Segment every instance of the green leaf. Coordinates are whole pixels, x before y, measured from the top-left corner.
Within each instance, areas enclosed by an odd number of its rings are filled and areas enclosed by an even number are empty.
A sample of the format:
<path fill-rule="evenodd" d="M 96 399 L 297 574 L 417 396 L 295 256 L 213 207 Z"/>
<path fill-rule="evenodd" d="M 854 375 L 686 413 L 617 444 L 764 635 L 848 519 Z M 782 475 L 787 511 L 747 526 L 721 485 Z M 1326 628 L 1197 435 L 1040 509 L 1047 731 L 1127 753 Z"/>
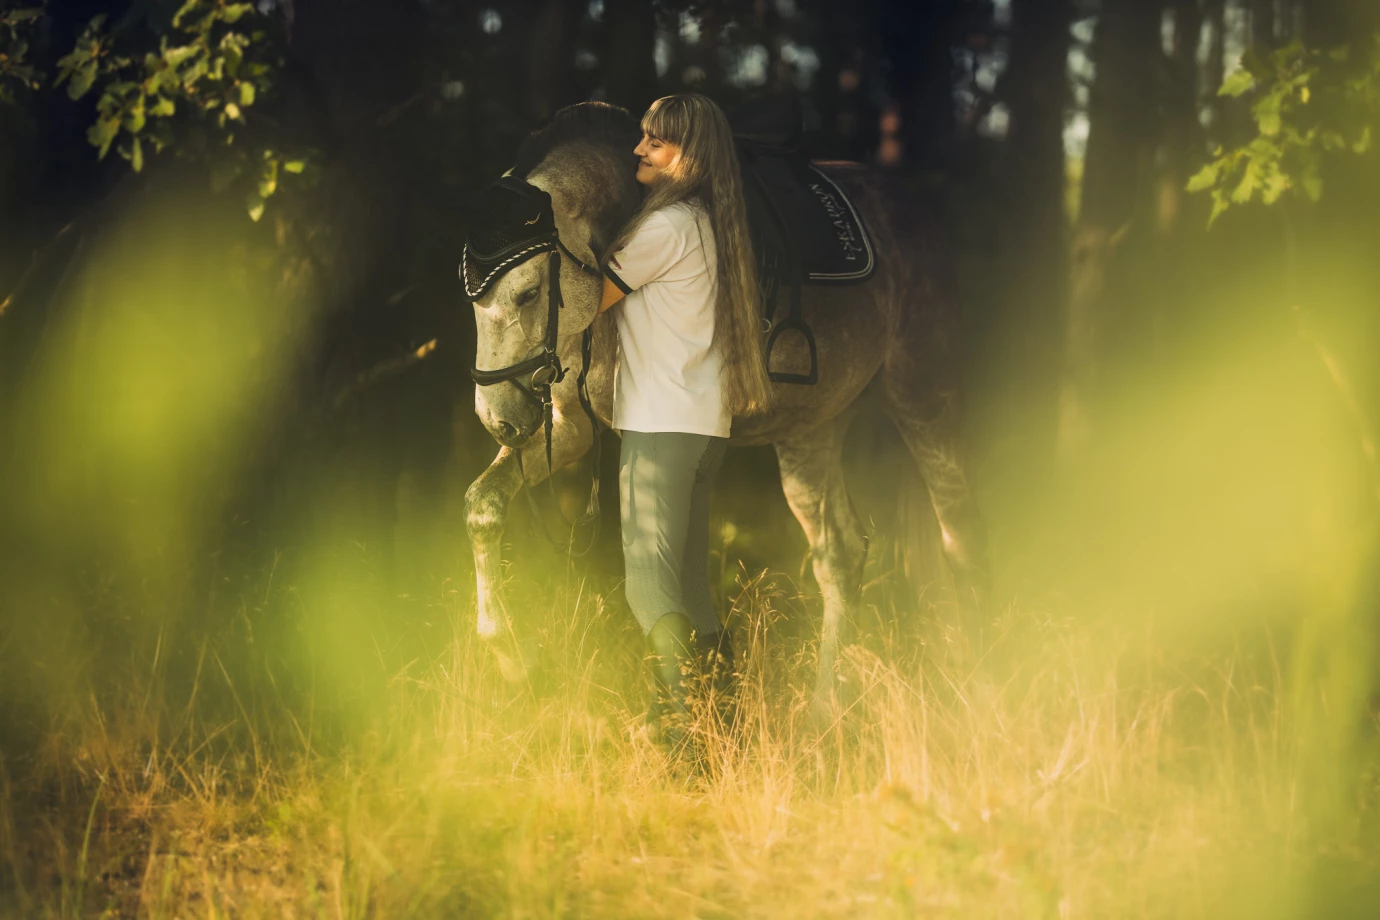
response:
<path fill-rule="evenodd" d="M 169 67 L 178 67 L 198 54 L 201 50 L 197 45 L 187 45 L 185 46 L 171 47 L 163 50 L 162 55 L 163 59 Z"/>
<path fill-rule="evenodd" d="M 1266 205 L 1274 204 L 1291 186 L 1291 181 L 1286 174 L 1276 169 L 1271 172 L 1265 182 L 1262 192 L 1262 199 Z"/>
<path fill-rule="evenodd" d="M 238 120 L 241 116 L 241 112 L 239 106 L 233 102 L 229 102 L 224 107 L 224 111 L 226 116 L 231 119 Z"/>
<path fill-rule="evenodd" d="M 90 143 L 99 149 L 99 158 L 104 159 L 112 142 L 118 134 L 120 123 L 118 119 L 100 119 L 88 129 L 87 136 Z"/>
<path fill-rule="evenodd" d="M 175 27 L 182 28 L 184 18 L 196 12 L 201 5 L 202 0 L 187 0 L 174 15 L 172 23 Z"/>
<path fill-rule="evenodd" d="M 137 134 L 142 131 L 146 122 L 144 98 L 141 94 L 129 109 L 124 120 L 124 127 L 132 134 Z"/>
<path fill-rule="evenodd" d="M 1259 168 L 1255 159 L 1249 159 L 1246 164 L 1241 180 L 1231 195 L 1232 203 L 1243 204 L 1249 202 L 1259 183 Z"/>
<path fill-rule="evenodd" d="M 1361 134 L 1352 146 L 1353 152 L 1357 154 L 1363 154 L 1367 152 L 1371 149 L 1372 143 L 1371 129 L 1368 125 L 1363 128 Z"/>
<path fill-rule="evenodd" d="M 232 24 L 236 22 L 244 15 L 253 11 L 253 4 L 245 3 L 240 3 L 227 6 L 223 9 L 221 17 L 226 24 Z"/>
<path fill-rule="evenodd" d="M 284 171 L 294 174 L 300 174 L 306 169 L 306 163 L 302 160 L 289 160 L 283 162 L 282 167 Z"/>
<path fill-rule="evenodd" d="M 1277 92 L 1272 92 L 1260 98 L 1252 108 L 1253 114 L 1261 134 L 1270 137 L 1276 136 L 1280 130 L 1282 121 L 1281 114 L 1282 96 Z"/>
<path fill-rule="evenodd" d="M 1230 205 L 1226 195 L 1219 189 L 1213 191 L 1214 203 L 1213 208 L 1210 215 L 1208 223 L 1209 228 L 1213 225 L 1220 216 L 1227 211 Z"/>
<path fill-rule="evenodd" d="M 242 82 L 239 87 L 239 97 L 240 105 L 244 107 L 250 106 L 255 102 L 256 93 L 254 84 L 247 82 Z"/>
<path fill-rule="evenodd" d="M 133 141 L 131 153 L 131 166 L 136 173 L 141 172 L 144 164 L 144 160 L 142 146 L 140 139 L 136 137 Z"/>
<path fill-rule="evenodd" d="M 278 175 L 278 161 L 274 158 L 265 163 L 258 187 L 258 192 L 260 196 L 266 199 L 272 196 L 276 191 Z"/>
<path fill-rule="evenodd" d="M 1188 181 L 1186 188 L 1190 193 L 1200 192 L 1212 187 L 1218 180 L 1220 164 L 1214 161 L 1207 164 Z"/>
<path fill-rule="evenodd" d="M 208 69 L 207 60 L 203 57 L 199 57 L 181 74 L 181 82 L 185 88 L 191 89 L 196 82 L 206 75 Z"/>
<path fill-rule="evenodd" d="M 256 194 L 252 193 L 247 196 L 246 203 L 247 210 L 250 217 L 254 222 L 258 222 L 264 213 L 265 203 L 262 197 Z"/>
<path fill-rule="evenodd" d="M 173 100 L 169 98 L 160 96 L 149 111 L 151 115 L 159 117 L 167 117 L 175 114 L 175 104 Z"/>
<path fill-rule="evenodd" d="M 74 100 L 79 99 L 87 93 L 93 84 L 97 74 L 97 65 L 95 60 L 91 59 L 78 66 L 73 73 L 72 79 L 68 87 L 68 96 Z"/>
<path fill-rule="evenodd" d="M 1226 77 L 1218 92 L 1218 96 L 1238 97 L 1252 89 L 1256 84 L 1255 78 L 1246 68 L 1241 68 Z"/>

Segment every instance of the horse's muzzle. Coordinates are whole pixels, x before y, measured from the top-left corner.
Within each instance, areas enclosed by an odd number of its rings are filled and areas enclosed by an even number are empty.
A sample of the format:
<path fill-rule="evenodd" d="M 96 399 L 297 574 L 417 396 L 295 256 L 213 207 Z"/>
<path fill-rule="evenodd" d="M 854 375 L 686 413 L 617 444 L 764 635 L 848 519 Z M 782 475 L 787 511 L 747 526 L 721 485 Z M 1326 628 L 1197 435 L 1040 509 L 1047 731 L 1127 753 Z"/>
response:
<path fill-rule="evenodd" d="M 489 431 L 500 444 L 506 447 L 515 448 L 521 446 L 532 438 L 535 428 L 521 428 L 505 420 L 500 420 Z"/>

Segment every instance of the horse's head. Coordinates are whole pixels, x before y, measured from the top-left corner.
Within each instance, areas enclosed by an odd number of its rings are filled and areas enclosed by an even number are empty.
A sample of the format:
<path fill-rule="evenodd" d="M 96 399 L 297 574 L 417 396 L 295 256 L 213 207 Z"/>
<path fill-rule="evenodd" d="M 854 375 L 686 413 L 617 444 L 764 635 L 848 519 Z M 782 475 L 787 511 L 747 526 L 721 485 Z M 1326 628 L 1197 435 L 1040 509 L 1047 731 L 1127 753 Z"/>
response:
<path fill-rule="evenodd" d="M 564 197 L 518 179 L 506 178 L 483 192 L 466 245 L 462 270 L 466 291 L 473 303 L 477 330 L 475 370 L 477 415 L 496 440 L 509 447 L 523 444 L 539 431 L 543 418 L 542 399 L 544 387 L 554 386 L 557 368 L 579 360 L 570 345 L 595 318 L 602 282 L 594 268 L 587 224 L 572 215 L 573 208 L 562 207 Z"/>

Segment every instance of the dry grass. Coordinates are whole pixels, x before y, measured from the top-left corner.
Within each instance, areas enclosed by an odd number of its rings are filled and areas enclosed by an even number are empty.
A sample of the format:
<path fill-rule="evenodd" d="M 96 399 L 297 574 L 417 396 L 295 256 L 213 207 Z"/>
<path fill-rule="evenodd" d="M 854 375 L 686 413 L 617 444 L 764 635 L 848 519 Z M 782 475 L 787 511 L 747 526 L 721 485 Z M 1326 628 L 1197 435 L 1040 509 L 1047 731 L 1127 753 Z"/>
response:
<path fill-rule="evenodd" d="M 698 771 L 669 764 L 643 728 L 636 638 L 599 595 L 580 582 L 558 589 L 534 628 L 540 680 L 522 688 L 505 684 L 459 603 L 451 610 L 454 636 L 435 657 L 398 667 L 356 718 L 332 734 L 310 700 L 293 706 L 237 683 L 212 642 L 202 645 L 188 701 L 164 705 L 157 662 L 117 700 L 75 697 L 58 712 L 41 754 L 0 779 L 0 901 L 11 916 L 250 917 L 1276 917 L 1308 915 L 1319 865 L 1352 879 L 1373 880 L 1377 855 L 1311 825 L 1280 669 L 1268 644 L 1209 656 L 1169 653 L 1147 633 L 1110 641 L 1027 612 L 1006 611 L 989 657 L 977 666 L 963 663 L 934 622 L 870 639 L 844 656 L 839 706 L 823 724 L 809 715 L 810 647 L 779 621 L 788 602 L 757 578 L 740 595 L 734 621 L 742 674 L 737 723 L 727 727 L 705 710 L 698 727 L 706 758 Z M 215 684 L 226 702 L 214 720 L 195 704 Z M 895 622 L 885 603 L 876 622 Z M 1373 795 L 1356 809 L 1374 815 Z"/>

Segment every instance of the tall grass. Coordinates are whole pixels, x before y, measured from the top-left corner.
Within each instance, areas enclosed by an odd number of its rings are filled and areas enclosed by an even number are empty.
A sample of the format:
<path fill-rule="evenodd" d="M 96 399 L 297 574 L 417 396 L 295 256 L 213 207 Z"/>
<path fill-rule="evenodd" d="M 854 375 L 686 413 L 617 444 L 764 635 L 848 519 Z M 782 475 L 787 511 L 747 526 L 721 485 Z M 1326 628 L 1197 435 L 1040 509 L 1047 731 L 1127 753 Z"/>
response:
<path fill-rule="evenodd" d="M 1281 657 L 1267 632 L 1248 633 L 1220 653 L 1176 652 L 1148 629 L 1110 638 L 1018 606 L 1001 612 L 990 651 L 977 663 L 954 651 L 951 631 L 875 588 L 840 669 L 838 703 L 823 720 L 811 713 L 812 639 L 785 619 L 800 603 L 767 578 L 742 576 L 731 621 L 741 671 L 733 714 L 707 700 L 693 726 L 703 757 L 697 766 L 665 756 L 645 727 L 640 638 L 628 618 L 592 581 L 571 576 L 526 598 L 525 627 L 534 668 L 527 684 L 509 685 L 472 629 L 473 610 L 451 596 L 436 599 L 428 614 L 448 618 L 450 634 L 420 655 L 373 646 L 379 680 L 331 697 L 321 688 L 286 693 L 274 668 L 229 667 L 215 639 L 200 643 L 184 699 L 162 691 L 169 662 L 161 631 L 117 696 L 77 693 L 54 707 L 50 731 L 33 757 L 0 765 L 0 901 L 7 916 L 259 917 L 1284 917 L 1316 915 L 1321 877 L 1334 895 L 1327 916 L 1366 915 L 1365 885 L 1375 892 L 1375 779 L 1356 779 L 1356 833 L 1344 841 L 1311 825 Z"/>

